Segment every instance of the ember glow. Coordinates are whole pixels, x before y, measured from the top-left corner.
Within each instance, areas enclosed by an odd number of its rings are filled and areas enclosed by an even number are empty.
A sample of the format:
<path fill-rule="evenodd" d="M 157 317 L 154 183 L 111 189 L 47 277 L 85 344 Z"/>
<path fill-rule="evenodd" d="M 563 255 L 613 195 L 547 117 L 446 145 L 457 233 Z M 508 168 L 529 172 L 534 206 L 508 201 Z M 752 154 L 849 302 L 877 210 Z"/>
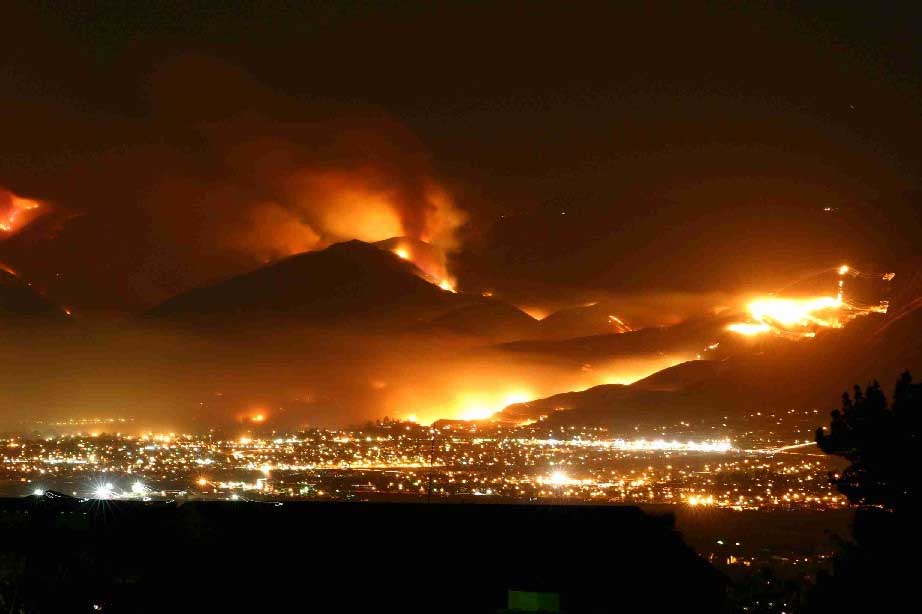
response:
<path fill-rule="evenodd" d="M 613 328 L 618 332 L 629 332 L 633 329 L 631 327 L 618 317 L 614 315 L 608 315 L 609 322 L 613 325 Z"/>
<path fill-rule="evenodd" d="M 481 356 L 474 360 L 473 365 L 457 363 L 434 367 L 434 373 L 443 373 L 424 385 L 417 383 L 395 383 L 394 390 L 382 395 L 388 407 L 386 415 L 396 415 L 406 420 L 428 425 L 440 419 L 470 421 L 504 421 L 510 418 L 496 415 L 510 406 L 523 404 L 552 395 L 561 390 L 583 391 L 601 385 L 628 385 L 666 368 L 694 359 L 694 354 L 677 354 L 661 356 L 647 356 L 583 366 L 579 370 L 555 369 L 512 369 L 488 356 Z"/>
<path fill-rule="evenodd" d="M 431 243 L 427 240 L 402 237 L 394 237 L 382 241 L 377 244 L 384 249 L 388 250 L 402 260 L 410 262 L 419 270 L 419 276 L 446 291 L 456 293 L 456 278 L 448 271 L 447 252 L 451 244 L 445 244 Z"/>
<path fill-rule="evenodd" d="M 460 395 L 457 399 L 453 417 L 465 421 L 486 420 L 509 405 L 526 402 L 536 398 L 535 394 L 526 390 L 512 390 L 501 394 L 472 393 Z M 452 417 L 451 413 L 441 417 Z"/>
<path fill-rule="evenodd" d="M 519 309 L 534 319 L 539 321 L 544 319 L 552 313 L 551 309 L 545 307 L 532 305 L 516 305 Z"/>
<path fill-rule="evenodd" d="M 14 234 L 20 230 L 36 217 L 41 207 L 39 201 L 18 196 L 10 191 L 0 188 L 0 232 L 0 236 Z"/>
<path fill-rule="evenodd" d="M 768 332 L 787 333 L 808 336 L 818 328 L 838 328 L 842 326 L 838 316 L 843 304 L 840 298 L 825 297 L 803 299 L 793 298 L 763 298 L 752 301 L 746 306 L 752 321 L 741 323 L 735 323 L 728 326 L 728 330 L 747 336 L 752 336 Z"/>
<path fill-rule="evenodd" d="M 784 327 L 816 325 L 826 327 L 837 325 L 837 321 L 831 317 L 824 317 L 820 314 L 833 314 L 842 307 L 842 302 L 839 298 L 825 297 L 808 299 L 780 299 L 773 298 L 756 300 L 749 304 L 748 309 L 754 320 L 762 322 L 777 323 Z"/>
<path fill-rule="evenodd" d="M 756 323 L 747 322 L 743 323 L 738 323 L 730 324 L 727 328 L 727 330 L 746 336 L 753 336 L 771 331 L 772 329 L 768 324 L 762 323 Z"/>
<path fill-rule="evenodd" d="M 878 278 L 889 281 L 895 276 L 891 273 L 880 275 L 863 273 L 847 265 L 842 265 L 836 269 L 839 278 L 836 284 L 836 296 L 800 297 L 760 297 L 749 302 L 746 307 L 749 317 L 749 321 L 729 324 L 727 330 L 745 336 L 754 336 L 766 333 L 804 337 L 813 337 L 820 328 L 840 328 L 853 319 L 871 313 L 887 313 L 888 301 L 881 301 L 876 304 L 862 304 L 855 300 L 851 301 L 845 299 L 845 276 Z"/>

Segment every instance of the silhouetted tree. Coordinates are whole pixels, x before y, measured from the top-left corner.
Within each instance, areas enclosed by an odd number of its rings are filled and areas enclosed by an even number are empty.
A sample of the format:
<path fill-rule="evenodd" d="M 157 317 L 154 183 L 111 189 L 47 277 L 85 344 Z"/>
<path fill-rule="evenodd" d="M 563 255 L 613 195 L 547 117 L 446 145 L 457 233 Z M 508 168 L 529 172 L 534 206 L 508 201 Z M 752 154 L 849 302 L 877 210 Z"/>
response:
<path fill-rule="evenodd" d="M 853 504 L 877 506 L 894 511 L 905 511 L 916 506 L 920 492 L 919 487 L 920 474 L 918 461 L 919 417 L 922 413 L 922 384 L 913 384 L 910 373 L 904 372 L 896 384 L 892 405 L 888 407 L 887 400 L 878 382 L 874 381 L 862 391 L 859 386 L 855 386 L 853 395 L 843 393 L 841 410 L 833 410 L 829 430 L 818 429 L 815 440 L 825 453 L 844 457 L 850 463 L 842 473 L 832 476 L 833 483 Z"/>
<path fill-rule="evenodd" d="M 816 441 L 824 452 L 843 457 L 850 464 L 840 473 L 831 475 L 830 479 L 851 502 L 858 505 L 853 522 L 852 540 L 843 544 L 833 563 L 832 572 L 820 574 L 807 602 L 809 612 L 836 612 L 896 611 L 917 600 L 919 592 L 915 561 L 922 545 L 919 536 L 917 515 L 922 471 L 919 460 L 920 417 L 922 413 L 922 384 L 913 383 L 910 373 L 906 372 L 898 379 L 890 405 L 876 380 L 863 390 L 855 385 L 853 395 L 843 394 L 841 409 L 833 411 L 830 428 L 817 430 Z"/>

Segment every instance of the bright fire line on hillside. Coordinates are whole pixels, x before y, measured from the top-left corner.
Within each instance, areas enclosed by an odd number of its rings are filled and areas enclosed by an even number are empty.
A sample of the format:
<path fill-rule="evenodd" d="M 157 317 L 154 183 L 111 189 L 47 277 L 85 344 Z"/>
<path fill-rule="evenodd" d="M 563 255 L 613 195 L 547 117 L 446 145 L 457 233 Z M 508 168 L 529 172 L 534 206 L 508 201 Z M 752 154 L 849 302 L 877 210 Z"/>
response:
<path fill-rule="evenodd" d="M 803 337 L 814 337 L 818 328 L 840 328 L 853 319 L 871 313 L 887 313 L 888 301 L 881 301 L 876 305 L 863 305 L 853 301 L 846 301 L 844 297 L 845 276 L 862 277 L 878 277 L 886 281 L 892 280 L 895 274 L 871 275 L 862 273 L 847 265 L 842 265 L 836 269 L 839 278 L 836 295 L 804 298 L 790 298 L 770 296 L 755 299 L 747 304 L 746 309 L 749 315 L 749 321 L 729 324 L 726 330 L 745 336 L 754 336 L 766 333 Z"/>

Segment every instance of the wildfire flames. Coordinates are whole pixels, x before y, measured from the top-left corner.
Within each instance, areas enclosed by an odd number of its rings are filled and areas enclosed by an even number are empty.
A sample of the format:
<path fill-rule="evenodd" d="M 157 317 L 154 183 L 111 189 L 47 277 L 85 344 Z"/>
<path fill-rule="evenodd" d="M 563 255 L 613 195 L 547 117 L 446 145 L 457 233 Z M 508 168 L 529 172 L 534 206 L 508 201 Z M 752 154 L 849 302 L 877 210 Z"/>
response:
<path fill-rule="evenodd" d="M 41 204 L 36 200 L 20 197 L 10 191 L 0 188 L 0 232 L 4 235 L 13 235 L 35 218 Z"/>
<path fill-rule="evenodd" d="M 619 333 L 629 332 L 633 330 L 632 328 L 621 319 L 614 315 L 608 315 L 608 321 L 612 324 L 614 329 Z"/>
<path fill-rule="evenodd" d="M 454 278 L 448 271 L 445 252 L 437 246 L 421 240 L 403 239 L 383 241 L 382 246 L 392 252 L 401 259 L 411 262 L 423 273 L 426 280 L 445 291 L 456 293 L 456 283 Z"/>
<path fill-rule="evenodd" d="M 509 405 L 527 402 L 539 396 L 531 390 L 521 389 L 498 394 L 486 391 L 471 392 L 458 395 L 450 408 L 440 408 L 427 417 L 429 421 L 446 416 L 451 416 L 455 419 L 469 421 L 486 420 Z M 416 413 L 412 417 L 417 420 Z"/>
<path fill-rule="evenodd" d="M 892 280 L 895 274 L 872 275 L 864 274 L 846 265 L 842 265 L 836 269 L 839 277 L 836 295 L 804 298 L 763 297 L 753 300 L 747 304 L 746 309 L 749 315 L 749 321 L 730 324 L 726 330 L 745 336 L 754 336 L 766 333 L 805 337 L 813 337 L 818 329 L 827 328 L 840 328 L 853 319 L 871 313 L 886 313 L 888 304 L 885 300 L 876 305 L 867 305 L 852 301 L 846 301 L 844 297 L 844 279 L 845 275 L 869 277 L 878 277 L 886 281 Z"/>
<path fill-rule="evenodd" d="M 509 406 L 543 398 L 564 390 L 581 391 L 600 385 L 630 384 L 661 370 L 692 359 L 694 355 L 678 354 L 634 357 L 593 365 L 584 365 L 577 373 L 569 370 L 537 371 L 516 369 L 506 370 L 507 365 L 478 361 L 474 369 L 456 365 L 434 382 L 428 382 L 420 389 L 395 382 L 395 395 L 386 402 L 395 406 L 394 413 L 403 419 L 427 425 L 441 419 L 472 421 L 516 420 L 515 417 L 496 415 Z"/>
<path fill-rule="evenodd" d="M 798 298 L 765 298 L 752 301 L 746 306 L 752 321 L 730 324 L 727 330 L 749 336 L 772 331 L 780 332 L 784 331 L 808 335 L 817 327 L 826 327 L 837 328 L 842 326 L 839 315 L 843 308 L 843 302 L 837 297 Z"/>

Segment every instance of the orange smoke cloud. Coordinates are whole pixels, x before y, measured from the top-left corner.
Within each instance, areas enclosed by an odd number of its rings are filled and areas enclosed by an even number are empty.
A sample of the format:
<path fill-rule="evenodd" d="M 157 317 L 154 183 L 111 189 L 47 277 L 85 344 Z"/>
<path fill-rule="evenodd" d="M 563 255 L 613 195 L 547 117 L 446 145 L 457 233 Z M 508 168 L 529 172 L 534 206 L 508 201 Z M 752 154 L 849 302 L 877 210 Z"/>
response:
<path fill-rule="evenodd" d="M 325 247 L 333 243 L 354 239 L 375 243 L 384 242 L 383 247 L 412 262 L 434 283 L 454 292 L 455 278 L 449 273 L 448 254 L 458 246 L 457 231 L 466 217 L 453 203 L 447 193 L 421 171 L 412 181 L 420 184 L 409 189 L 399 184 L 404 180 L 392 170 L 367 163 L 359 168 L 343 168 L 309 165 L 286 169 L 274 169 L 277 176 L 260 179 L 283 197 L 277 201 L 244 204 L 245 224 L 220 238 L 230 247 L 266 260 Z"/>
<path fill-rule="evenodd" d="M 318 235 L 327 243 L 352 239 L 374 242 L 402 236 L 437 246 L 442 252 L 457 248 L 457 231 L 466 217 L 453 203 L 445 190 L 441 189 L 423 170 L 411 171 L 421 173 L 411 181 L 416 185 L 406 186 L 402 178 L 393 174 L 393 170 L 372 164 L 356 168 L 312 167 L 294 169 L 285 181 L 292 214 L 309 220 Z"/>
<path fill-rule="evenodd" d="M 208 230 L 215 243 L 262 261 L 322 247 L 352 238 L 373 243 L 400 236 L 438 247 L 439 257 L 410 258 L 423 270 L 440 281 L 448 279 L 445 255 L 459 246 L 458 231 L 467 218 L 434 176 L 424 146 L 401 124 L 375 110 L 342 112 L 313 108 L 269 90 L 243 72 L 205 57 L 187 57 L 162 66 L 151 82 L 156 106 L 168 117 L 194 123 L 214 161 L 209 162 L 218 177 L 214 186 L 200 185 L 184 198 L 171 198 L 171 202 L 203 198 L 198 195 L 221 191 L 220 202 L 207 204 L 217 214 L 203 219 L 215 227 Z M 211 95 L 208 107 L 187 106 L 187 84 L 207 75 Z M 247 110 L 223 108 L 232 99 Z M 199 116 L 203 114 L 210 119 L 203 124 Z M 161 202 L 153 205 L 163 212 Z"/>
<path fill-rule="evenodd" d="M 42 189 L 43 197 L 55 201 L 55 217 L 37 233 L 32 229 L 4 245 L 4 259 L 51 289 L 58 300 L 104 306 L 114 304 L 143 309 L 179 292 L 300 252 L 321 249 L 333 243 L 353 239 L 376 243 L 396 236 L 432 246 L 439 255 L 420 257 L 414 247 L 414 263 L 437 282 L 454 282 L 447 273 L 447 255 L 459 245 L 458 232 L 466 218 L 436 174 L 424 145 L 404 126 L 375 107 L 311 103 L 281 94 L 236 68 L 210 58 L 184 56 L 160 64 L 148 81 L 149 111 L 142 121 L 123 120 L 112 126 L 120 147 L 88 158 L 61 160 L 55 182 L 49 184 L 39 177 L 16 178 L 19 183 Z M 0 201 L 0 237 L 19 231 L 36 212 L 12 205 L 14 196 L 3 192 Z M 76 283 L 77 276 L 59 275 L 61 268 L 83 271 L 105 269 L 109 274 Z M 31 257 L 39 249 L 45 256 L 40 262 Z"/>

